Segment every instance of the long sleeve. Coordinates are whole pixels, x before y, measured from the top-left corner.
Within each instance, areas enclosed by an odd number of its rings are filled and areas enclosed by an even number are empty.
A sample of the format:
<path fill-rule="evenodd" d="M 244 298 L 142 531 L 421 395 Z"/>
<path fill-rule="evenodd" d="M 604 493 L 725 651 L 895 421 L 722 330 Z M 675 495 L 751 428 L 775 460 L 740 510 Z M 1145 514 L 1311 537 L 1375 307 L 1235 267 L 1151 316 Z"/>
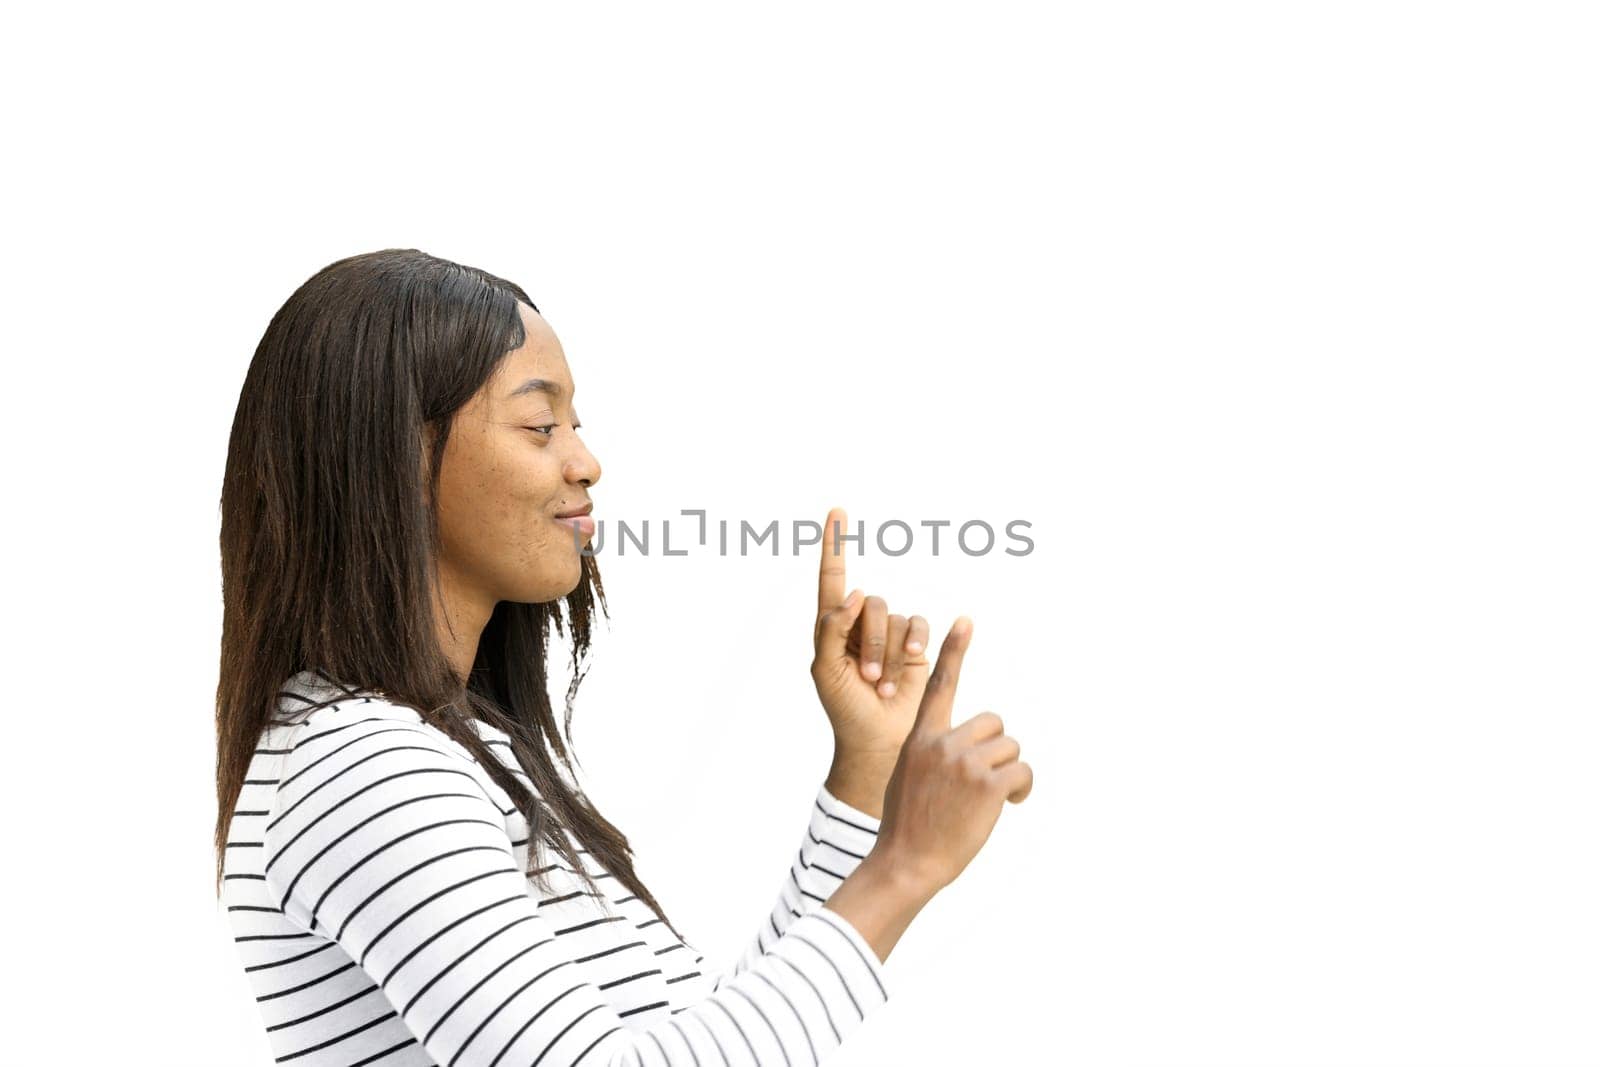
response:
<path fill-rule="evenodd" d="M 286 758 L 263 836 L 265 885 L 287 918 L 310 933 L 336 942 L 351 965 L 364 971 L 382 994 L 370 1026 L 398 1017 L 432 1059 L 448 1067 L 484 1067 L 506 1064 L 680 1067 L 817 1064 L 886 999 L 880 962 L 859 932 L 835 912 L 799 907 L 762 953 L 699 1000 L 648 1026 L 619 1017 L 541 909 L 516 861 L 497 787 L 465 752 L 432 726 L 379 714 L 303 737 Z M 796 875 L 803 885 L 816 885 L 815 864 L 837 868 L 820 854 Z"/>
<path fill-rule="evenodd" d="M 797 920 L 816 911 L 863 860 L 876 841 L 882 821 L 838 799 L 823 784 L 813 801 L 809 819 L 794 860 L 790 863 L 771 911 L 734 965 L 714 980 L 714 988 L 720 989 L 722 982 L 744 971 L 769 951 Z M 873 954 L 870 962 L 877 964 L 877 977 L 883 981 L 882 965 Z"/>

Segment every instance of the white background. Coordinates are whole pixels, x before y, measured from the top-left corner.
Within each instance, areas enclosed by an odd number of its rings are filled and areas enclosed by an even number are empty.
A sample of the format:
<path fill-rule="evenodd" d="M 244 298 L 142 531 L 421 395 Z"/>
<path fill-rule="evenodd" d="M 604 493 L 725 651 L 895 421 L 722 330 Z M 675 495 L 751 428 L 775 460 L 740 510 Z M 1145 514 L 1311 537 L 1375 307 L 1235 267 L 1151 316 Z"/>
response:
<path fill-rule="evenodd" d="M 334 258 L 412 246 L 512 278 L 527 288 L 566 346 L 589 444 L 603 464 L 596 515 L 641 520 L 704 507 L 715 520 L 819 519 L 836 503 L 862 523 L 1027 519 L 1034 552 L 851 557 L 849 580 L 944 629 L 962 612 L 976 622 L 955 716 L 998 710 L 1037 774 L 1033 797 L 1005 811 L 985 852 L 917 921 L 888 960 L 892 1000 L 836 1057 L 842 1065 L 1043 1063 L 1072 1065 L 1589 1064 L 1600 1062 L 1600 700 L 1600 426 L 1597 411 L 1597 32 L 1584 6 L 1528 4 L 413 5 L 36 5 L 10 15 L 4 37 L 7 553 L 7 1054 L 14 1063 L 268 1064 L 266 1039 L 211 890 L 212 702 L 220 621 L 216 508 L 228 428 L 249 357 L 271 314 L 303 279 Z M 611 615 L 580 693 L 575 731 L 585 779 L 679 927 L 730 963 L 774 900 L 828 760 L 828 732 L 807 673 L 816 559 L 603 558 Z"/>

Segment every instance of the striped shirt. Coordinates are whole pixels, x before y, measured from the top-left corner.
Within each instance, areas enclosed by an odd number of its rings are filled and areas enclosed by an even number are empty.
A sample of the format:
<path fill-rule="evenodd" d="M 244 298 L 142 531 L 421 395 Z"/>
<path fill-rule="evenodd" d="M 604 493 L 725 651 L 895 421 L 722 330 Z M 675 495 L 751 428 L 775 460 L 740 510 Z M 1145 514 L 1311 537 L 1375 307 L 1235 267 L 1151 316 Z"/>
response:
<path fill-rule="evenodd" d="M 715 1065 L 817 1065 L 887 999 L 882 963 L 856 927 L 822 904 L 872 847 L 880 822 L 821 789 L 774 906 L 734 965 L 718 972 L 567 835 L 605 894 L 597 898 L 562 864 L 547 867 L 551 892 L 527 878 L 528 825 L 509 797 L 465 748 L 407 708 L 369 691 L 340 690 L 312 672 L 291 677 L 279 697 L 279 724 L 267 726 L 252 759 L 225 850 L 222 901 L 276 1061 L 305 1067 L 544 1065 L 711 1067 Z M 531 790 L 503 731 L 474 722 L 492 752 Z"/>

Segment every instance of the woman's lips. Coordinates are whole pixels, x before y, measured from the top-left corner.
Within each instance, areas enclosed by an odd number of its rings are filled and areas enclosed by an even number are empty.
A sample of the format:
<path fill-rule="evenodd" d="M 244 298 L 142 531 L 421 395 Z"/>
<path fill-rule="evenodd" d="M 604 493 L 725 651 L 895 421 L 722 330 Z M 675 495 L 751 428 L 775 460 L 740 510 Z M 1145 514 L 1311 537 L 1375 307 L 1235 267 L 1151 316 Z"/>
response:
<path fill-rule="evenodd" d="M 595 532 L 595 523 L 591 515 L 569 517 L 556 519 L 563 524 L 578 531 L 585 539 L 592 538 Z"/>

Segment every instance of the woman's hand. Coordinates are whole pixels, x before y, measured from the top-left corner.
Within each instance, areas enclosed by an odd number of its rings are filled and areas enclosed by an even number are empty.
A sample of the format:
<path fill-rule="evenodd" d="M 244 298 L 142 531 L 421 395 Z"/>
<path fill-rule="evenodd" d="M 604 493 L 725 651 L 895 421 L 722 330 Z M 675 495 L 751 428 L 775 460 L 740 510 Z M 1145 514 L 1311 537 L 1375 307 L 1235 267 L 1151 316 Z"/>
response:
<path fill-rule="evenodd" d="M 881 597 L 864 597 L 858 588 L 845 597 L 846 569 L 837 534 L 847 521 L 843 508 L 830 509 L 823 531 L 817 617 L 814 630 L 815 656 L 810 669 L 819 697 L 833 727 L 835 742 L 834 761 L 826 785 L 840 800 L 874 816 L 881 814 L 883 793 L 903 743 L 913 726 L 927 681 L 929 664 L 925 654 L 929 624 L 921 615 L 891 615 Z"/>
<path fill-rule="evenodd" d="M 993 712 L 983 711 L 952 730 L 951 717 L 960 668 L 972 634 L 971 619 L 958 618 L 944 640 L 912 729 L 888 783 L 879 835 L 866 863 L 893 872 L 918 900 L 931 896 L 956 878 L 986 842 L 1006 802 L 1019 803 L 1032 791 L 1032 767 L 1019 760 L 1020 743 L 1003 733 L 1003 721 Z"/>

